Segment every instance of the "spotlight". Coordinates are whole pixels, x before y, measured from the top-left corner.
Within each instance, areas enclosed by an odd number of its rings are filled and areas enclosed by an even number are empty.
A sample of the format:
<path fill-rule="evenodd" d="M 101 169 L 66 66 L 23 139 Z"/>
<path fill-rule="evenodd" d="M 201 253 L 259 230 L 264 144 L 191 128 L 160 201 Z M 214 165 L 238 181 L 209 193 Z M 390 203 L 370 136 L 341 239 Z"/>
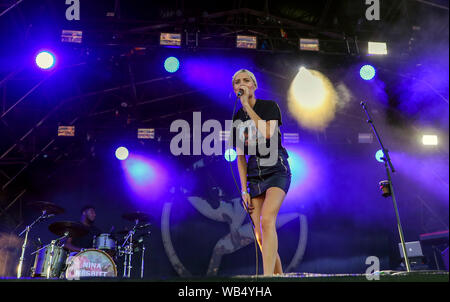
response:
<path fill-rule="evenodd" d="M 384 162 L 382 158 L 384 157 L 384 154 L 382 150 L 381 149 L 377 151 L 375 155 L 376 160 L 379 162 Z"/>
<path fill-rule="evenodd" d="M 287 144 L 292 143 L 292 144 L 296 144 L 299 143 L 299 134 L 297 133 L 283 133 L 283 142 Z"/>
<path fill-rule="evenodd" d="M 180 65 L 180 64 L 179 60 L 175 57 L 172 56 L 172 57 L 167 58 L 164 63 L 165 70 L 170 73 L 174 73 L 175 72 L 179 69 Z"/>
<path fill-rule="evenodd" d="M 365 65 L 360 68 L 360 74 L 361 78 L 368 81 L 368 80 L 372 80 L 375 76 L 376 72 L 374 67 L 370 65 Z"/>
<path fill-rule="evenodd" d="M 300 50 L 315 51 L 319 51 L 319 40 L 317 39 L 310 39 L 300 38 Z"/>
<path fill-rule="evenodd" d="M 72 30 L 62 30 L 61 38 L 61 42 L 70 43 L 82 43 L 82 36 L 83 32 L 82 31 Z"/>
<path fill-rule="evenodd" d="M 368 54 L 371 55 L 387 55 L 387 44 L 384 42 L 368 42 Z"/>
<path fill-rule="evenodd" d="M 302 127 L 324 130 L 330 122 L 334 119 L 337 101 L 337 93 L 329 79 L 320 72 L 301 67 L 299 71 L 291 83 L 288 93 L 288 108 L 292 115 Z"/>
<path fill-rule="evenodd" d="M 64 136 L 71 137 L 75 136 L 75 126 L 58 126 L 58 136 Z"/>
<path fill-rule="evenodd" d="M 255 36 L 249 36 L 241 35 L 237 35 L 236 42 L 236 46 L 237 48 L 256 49 L 257 47 L 257 37 Z"/>
<path fill-rule="evenodd" d="M 179 33 L 161 33 L 160 36 L 160 45 L 165 46 L 180 46 L 181 44 L 181 34 Z"/>
<path fill-rule="evenodd" d="M 438 145 L 438 137 L 435 135 L 423 135 L 422 140 L 423 145 Z"/>
<path fill-rule="evenodd" d="M 324 104 L 327 95 L 327 91 L 323 81 L 320 77 L 313 73 L 305 67 L 301 67 L 297 75 L 294 79 L 291 85 L 294 98 L 303 106 L 312 109 L 316 109 L 320 107 Z"/>
<path fill-rule="evenodd" d="M 153 128 L 138 128 L 138 133 L 137 135 L 138 139 L 154 139 L 155 137 L 155 129 Z"/>
<path fill-rule="evenodd" d="M 129 152 L 127 148 L 123 147 L 119 147 L 118 149 L 117 147 L 115 154 L 117 159 L 122 160 L 124 160 L 128 158 L 129 154 Z"/>
<path fill-rule="evenodd" d="M 235 150 L 231 148 L 226 150 L 224 156 L 227 161 L 232 162 L 235 160 L 236 160 L 237 154 Z"/>
<path fill-rule="evenodd" d="M 36 56 L 35 61 L 38 67 L 42 69 L 49 69 L 53 67 L 55 63 L 55 57 L 51 52 L 47 51 L 42 51 Z"/>

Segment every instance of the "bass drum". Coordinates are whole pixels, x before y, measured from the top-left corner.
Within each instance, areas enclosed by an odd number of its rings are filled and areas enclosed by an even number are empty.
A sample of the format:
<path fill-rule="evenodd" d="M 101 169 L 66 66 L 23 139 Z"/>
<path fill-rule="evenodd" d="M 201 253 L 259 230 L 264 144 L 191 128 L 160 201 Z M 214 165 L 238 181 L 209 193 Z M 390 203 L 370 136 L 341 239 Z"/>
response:
<path fill-rule="evenodd" d="M 92 278 L 113 277 L 117 277 L 117 268 L 112 258 L 105 252 L 100 250 L 92 249 L 88 249 L 83 251 L 82 251 L 72 257 L 68 263 L 65 273 L 66 279 L 71 280 L 78 280 L 82 278 Z"/>

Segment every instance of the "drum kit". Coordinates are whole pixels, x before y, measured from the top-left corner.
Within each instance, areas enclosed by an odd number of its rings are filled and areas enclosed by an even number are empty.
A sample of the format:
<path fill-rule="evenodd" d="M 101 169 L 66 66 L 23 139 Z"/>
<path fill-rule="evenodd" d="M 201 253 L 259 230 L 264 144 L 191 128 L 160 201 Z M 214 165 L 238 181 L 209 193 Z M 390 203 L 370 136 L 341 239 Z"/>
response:
<path fill-rule="evenodd" d="M 84 236 L 89 232 L 89 228 L 80 222 L 62 221 L 51 223 L 47 229 L 59 238 L 53 240 L 48 244 L 39 248 L 31 254 L 35 257 L 34 265 L 31 269 L 33 278 L 58 278 L 72 280 L 84 277 L 117 277 L 118 273 L 116 264 L 123 256 L 123 278 L 131 278 L 133 254 L 140 252 L 141 263 L 140 278 L 144 277 L 144 257 L 145 253 L 144 238 L 149 235 L 150 218 L 148 214 L 140 212 L 122 214 L 123 219 L 134 223 L 131 227 L 117 232 L 97 234 L 93 239 L 92 248 L 83 249 L 78 253 L 71 253 L 63 247 L 67 238 L 76 238 Z M 38 201 L 28 205 L 40 211 L 41 215 L 21 232 L 19 236 L 25 235 L 18 267 L 17 278 L 22 278 L 22 267 L 30 229 L 37 223 L 55 215 L 64 213 L 64 209 L 50 202 Z M 116 239 L 121 237 L 122 243 Z"/>

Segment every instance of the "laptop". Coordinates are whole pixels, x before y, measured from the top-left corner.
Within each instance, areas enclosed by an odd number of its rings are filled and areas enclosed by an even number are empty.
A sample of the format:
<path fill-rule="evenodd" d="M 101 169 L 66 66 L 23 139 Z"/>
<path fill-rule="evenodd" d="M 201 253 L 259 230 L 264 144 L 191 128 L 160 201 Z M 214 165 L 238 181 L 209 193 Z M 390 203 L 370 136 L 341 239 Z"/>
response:
<path fill-rule="evenodd" d="M 408 258 L 421 257 L 423 257 L 422 249 L 421 246 L 420 241 L 415 241 L 411 242 L 405 242 L 405 245 L 407 253 Z M 404 258 L 403 250 L 402 248 L 402 244 L 400 243 L 397 245 L 399 246 L 400 254 L 401 258 Z"/>

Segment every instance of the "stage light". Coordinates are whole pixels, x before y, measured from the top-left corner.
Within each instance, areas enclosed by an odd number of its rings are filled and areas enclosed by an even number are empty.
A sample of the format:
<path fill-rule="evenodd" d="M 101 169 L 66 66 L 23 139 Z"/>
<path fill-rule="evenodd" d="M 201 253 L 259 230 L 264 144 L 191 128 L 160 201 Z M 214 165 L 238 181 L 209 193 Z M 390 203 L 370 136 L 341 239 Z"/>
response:
<path fill-rule="evenodd" d="M 118 149 L 117 147 L 115 154 L 118 160 L 124 160 L 128 158 L 129 154 L 129 152 L 127 148 L 123 147 L 119 147 Z"/>
<path fill-rule="evenodd" d="M 309 172 L 308 165 L 305 158 L 298 150 L 293 150 L 292 149 L 288 150 L 288 161 L 291 171 L 292 175 L 291 184 L 292 190 L 302 186 L 307 178 Z"/>
<path fill-rule="evenodd" d="M 170 57 L 165 60 L 164 65 L 166 71 L 172 73 L 176 72 L 179 68 L 180 67 L 180 63 L 178 59 L 175 57 Z"/>
<path fill-rule="evenodd" d="M 295 144 L 299 143 L 299 134 L 297 133 L 283 133 L 283 142 L 287 144 L 292 143 L 290 144 Z"/>
<path fill-rule="evenodd" d="M 382 150 L 381 149 L 377 151 L 375 155 L 376 160 L 379 162 L 384 162 L 382 158 L 384 157 L 384 154 Z"/>
<path fill-rule="evenodd" d="M 35 61 L 38 67 L 42 69 L 49 69 L 53 67 L 55 63 L 55 57 L 51 52 L 47 51 L 42 51 L 36 56 Z"/>
<path fill-rule="evenodd" d="M 288 91 L 288 107 L 290 112 L 301 126 L 317 130 L 324 130 L 330 122 L 334 119 L 337 101 L 337 93 L 329 79 L 320 72 L 301 67 L 298 73 L 293 80 Z"/>
<path fill-rule="evenodd" d="M 179 33 L 161 33 L 160 36 L 160 45 L 167 46 L 180 46 L 181 44 L 181 34 Z"/>
<path fill-rule="evenodd" d="M 293 92 L 295 97 L 303 106 L 311 109 L 320 107 L 324 103 L 326 94 L 326 89 L 323 82 L 321 78 L 317 76 L 312 73 L 307 69 L 305 67 L 301 67 L 297 75 L 292 84 Z"/>
<path fill-rule="evenodd" d="M 236 46 L 237 48 L 256 49 L 257 47 L 257 38 L 256 36 L 252 36 L 238 35 L 236 39 Z"/>
<path fill-rule="evenodd" d="M 361 143 L 367 143 L 369 144 L 373 142 L 373 135 L 370 133 L 359 133 L 358 136 L 358 142 Z"/>
<path fill-rule="evenodd" d="M 438 137 L 435 135 L 423 135 L 422 140 L 423 145 L 438 145 Z"/>
<path fill-rule="evenodd" d="M 319 40 L 317 39 L 308 39 L 300 38 L 300 50 L 315 51 L 319 51 Z"/>
<path fill-rule="evenodd" d="M 370 65 L 365 65 L 360 68 L 360 74 L 361 78 L 368 81 L 374 78 L 376 74 L 376 71 L 374 67 Z"/>
<path fill-rule="evenodd" d="M 58 126 L 58 136 L 64 136 L 71 137 L 75 136 L 75 126 Z"/>
<path fill-rule="evenodd" d="M 61 38 L 61 42 L 70 43 L 82 43 L 82 31 L 72 30 L 62 30 Z"/>
<path fill-rule="evenodd" d="M 150 163 L 144 160 L 137 158 L 130 158 L 125 165 L 127 168 L 128 172 L 137 185 L 144 186 L 152 183 L 156 178 L 156 172 Z"/>
<path fill-rule="evenodd" d="M 368 54 L 373 55 L 387 55 L 387 44 L 384 42 L 368 42 Z"/>
<path fill-rule="evenodd" d="M 138 128 L 138 132 L 137 137 L 139 139 L 154 139 L 155 137 L 155 129 L 153 128 Z"/>
<path fill-rule="evenodd" d="M 234 162 L 232 161 L 236 160 L 237 154 L 235 150 L 231 148 L 226 150 L 224 155 L 225 159 L 229 162 Z"/>

